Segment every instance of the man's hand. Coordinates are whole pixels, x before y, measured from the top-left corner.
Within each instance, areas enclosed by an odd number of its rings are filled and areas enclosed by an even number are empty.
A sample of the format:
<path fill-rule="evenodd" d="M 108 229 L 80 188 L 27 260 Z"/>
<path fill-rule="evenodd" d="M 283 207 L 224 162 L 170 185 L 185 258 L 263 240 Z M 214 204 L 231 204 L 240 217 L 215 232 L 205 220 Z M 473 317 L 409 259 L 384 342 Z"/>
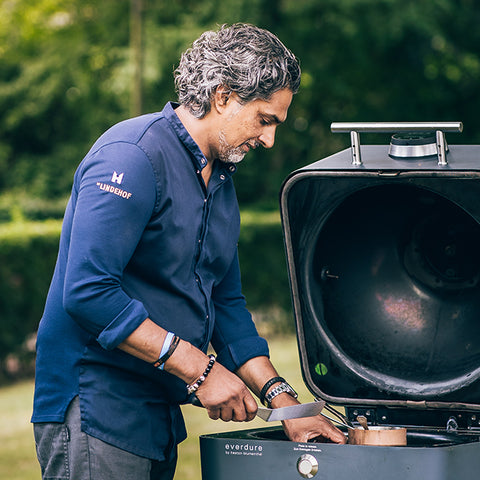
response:
<path fill-rule="evenodd" d="M 201 403 L 207 410 L 209 417 L 214 420 L 221 419 L 224 421 L 234 421 L 238 422 L 249 421 L 255 418 L 257 410 L 257 403 L 244 383 L 238 376 L 232 373 L 220 364 L 215 363 L 207 378 L 197 391 L 196 394 Z"/>
<path fill-rule="evenodd" d="M 315 439 L 327 439 L 336 443 L 346 443 L 346 438 L 344 434 L 324 417 L 320 416 L 302 418 L 289 420 L 282 422 L 286 433 L 290 440 L 298 442 L 304 442 Z M 259 395 L 263 386 L 270 379 L 279 375 L 267 357 L 255 357 L 244 364 L 237 372 L 239 375 L 254 392 Z M 278 408 L 300 403 L 287 393 L 282 393 L 272 400 L 272 408 Z"/>
<path fill-rule="evenodd" d="M 331 424 L 327 419 L 320 415 L 312 417 L 308 417 L 283 421 L 283 426 L 286 434 L 289 439 L 296 442 L 306 442 L 318 439 L 319 442 L 329 440 L 334 443 L 345 444 L 346 442 L 346 436 L 338 429 Z"/>
<path fill-rule="evenodd" d="M 286 420 L 282 422 L 286 435 L 291 441 L 300 442 L 306 442 L 318 439 L 319 442 L 329 441 L 342 444 L 346 443 L 346 436 L 326 418 L 318 414 L 317 416 Z M 279 408 L 285 406 L 298 404 L 300 402 L 285 393 L 276 397 L 272 402 L 274 408 Z"/>
<path fill-rule="evenodd" d="M 210 417 L 215 420 L 220 418 L 225 421 L 250 421 L 256 416 L 257 404 L 244 382 L 239 377 L 216 362 L 213 366 L 206 379 L 197 390 L 196 394 L 201 403 L 207 410 Z M 167 332 L 147 318 L 118 348 L 145 361 L 152 363 L 158 359 L 159 353 Z M 195 382 L 208 365 L 209 358 L 197 348 L 185 341 L 180 341 L 174 353 L 164 364 L 165 371 L 177 376 L 189 384 Z"/>

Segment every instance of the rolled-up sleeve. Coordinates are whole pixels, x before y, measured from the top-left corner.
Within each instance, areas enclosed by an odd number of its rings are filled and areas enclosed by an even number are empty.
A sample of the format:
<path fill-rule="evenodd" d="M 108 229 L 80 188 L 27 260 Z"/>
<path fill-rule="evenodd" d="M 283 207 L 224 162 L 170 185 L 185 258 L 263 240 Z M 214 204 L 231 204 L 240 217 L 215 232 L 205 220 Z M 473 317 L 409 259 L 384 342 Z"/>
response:
<path fill-rule="evenodd" d="M 119 345 L 148 317 L 148 313 L 141 302 L 130 297 L 122 288 L 122 275 L 138 244 L 155 207 L 156 197 L 156 185 L 152 167 L 142 150 L 132 144 L 119 142 L 105 146 L 99 151 L 88 156 L 77 172 L 74 189 L 76 194 L 71 201 L 71 228 L 63 294 L 63 305 L 68 314 L 87 331 L 95 337 L 104 348 L 111 349 Z"/>
<path fill-rule="evenodd" d="M 217 353 L 217 360 L 232 372 L 252 358 L 260 356 L 269 356 L 269 350 L 266 340 L 259 336 L 251 315 L 246 306 L 245 298 L 241 292 L 240 270 L 237 253 L 227 274 L 215 288 L 213 292 L 213 299 L 215 307 L 215 324 L 212 339 L 212 345 Z"/>

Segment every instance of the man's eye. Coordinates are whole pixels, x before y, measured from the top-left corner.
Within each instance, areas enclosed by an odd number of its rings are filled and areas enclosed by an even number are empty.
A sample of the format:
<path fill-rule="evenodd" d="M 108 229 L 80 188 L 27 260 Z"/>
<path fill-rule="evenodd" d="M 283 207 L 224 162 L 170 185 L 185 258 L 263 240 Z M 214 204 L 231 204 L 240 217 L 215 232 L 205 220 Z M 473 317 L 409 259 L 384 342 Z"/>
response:
<path fill-rule="evenodd" d="M 260 123 L 262 126 L 266 126 L 270 125 L 270 122 L 267 120 L 263 118 L 260 119 Z"/>

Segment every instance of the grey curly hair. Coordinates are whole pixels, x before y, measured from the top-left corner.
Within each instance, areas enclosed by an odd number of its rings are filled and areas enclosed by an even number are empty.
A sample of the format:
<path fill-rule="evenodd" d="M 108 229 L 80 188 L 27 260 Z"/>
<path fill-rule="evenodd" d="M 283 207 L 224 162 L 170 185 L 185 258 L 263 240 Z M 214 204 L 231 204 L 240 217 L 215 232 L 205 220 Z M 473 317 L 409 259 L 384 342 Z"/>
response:
<path fill-rule="evenodd" d="M 187 108 L 197 118 L 202 118 L 210 111 L 212 97 L 218 87 L 223 86 L 237 94 L 243 103 L 256 99 L 267 100 L 277 91 L 287 88 L 296 93 L 299 87 L 301 73 L 299 63 L 292 52 L 285 47 L 275 35 L 268 31 L 249 24 L 238 23 L 230 26 L 224 25 L 217 31 L 208 31 L 202 34 L 182 56 L 178 67 L 174 72 L 178 101 Z"/>

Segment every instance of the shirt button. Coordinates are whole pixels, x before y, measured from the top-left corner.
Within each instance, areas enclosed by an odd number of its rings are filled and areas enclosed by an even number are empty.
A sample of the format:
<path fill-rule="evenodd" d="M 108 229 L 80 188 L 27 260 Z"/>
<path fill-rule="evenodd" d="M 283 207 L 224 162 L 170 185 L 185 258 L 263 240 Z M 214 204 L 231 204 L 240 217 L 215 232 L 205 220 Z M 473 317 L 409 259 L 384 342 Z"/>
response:
<path fill-rule="evenodd" d="M 202 158 L 201 163 L 203 165 L 207 164 L 206 163 L 206 159 L 204 158 Z"/>
<path fill-rule="evenodd" d="M 229 168 L 230 172 L 234 172 L 236 171 L 236 167 L 233 165 L 232 164 Z"/>
<path fill-rule="evenodd" d="M 222 181 L 225 180 L 225 175 L 221 174 L 220 177 L 220 178 Z"/>

